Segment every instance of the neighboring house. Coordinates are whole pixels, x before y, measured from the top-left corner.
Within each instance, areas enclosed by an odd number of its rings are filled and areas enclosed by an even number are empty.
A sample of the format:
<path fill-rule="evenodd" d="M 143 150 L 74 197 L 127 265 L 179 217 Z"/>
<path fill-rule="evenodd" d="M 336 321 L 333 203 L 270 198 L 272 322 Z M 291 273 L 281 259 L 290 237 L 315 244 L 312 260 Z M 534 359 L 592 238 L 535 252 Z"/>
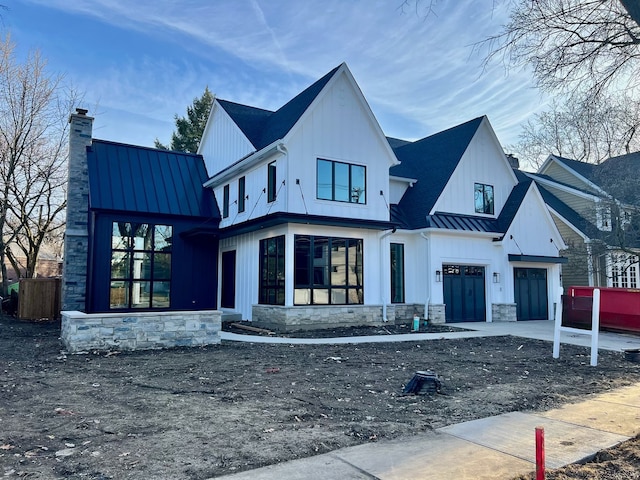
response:
<path fill-rule="evenodd" d="M 421 315 L 438 322 L 527 320 L 552 318 L 565 257 L 558 256 L 566 247 L 535 182 L 513 171 L 487 118 L 480 117 L 415 142 L 386 138 L 346 64 L 341 64 L 275 112 L 215 98 L 197 156 L 90 140 L 90 135 L 79 136 L 80 153 L 87 145 L 90 186 L 88 249 L 90 294 L 85 309 L 123 311 L 143 306 L 130 303 L 137 291 L 135 235 L 127 233 L 127 225 L 172 225 L 173 256 L 162 261 L 172 267 L 161 271 L 159 287 L 170 280 L 170 293 L 144 304 L 145 309 L 188 309 L 184 290 L 199 289 L 197 308 L 206 297 L 206 309 L 217 305 L 226 315 L 251 320 L 265 326 L 286 329 L 381 323 Z M 179 202 L 167 202 L 159 209 L 160 198 L 192 194 L 199 199 L 185 203 L 202 209 L 188 210 Z M 177 257 L 176 242 L 190 244 L 193 237 L 200 248 L 197 255 Z M 129 258 L 128 278 L 121 278 L 120 259 Z M 68 244 L 73 245 L 75 232 L 67 230 Z M 120 248 L 122 238 L 128 240 L 129 249 Z M 141 249 L 139 253 L 155 255 L 154 250 Z"/>
<path fill-rule="evenodd" d="M 44 243 L 39 252 L 36 268 L 36 278 L 43 278 L 60 277 L 62 272 L 62 259 L 55 253 L 55 249 Z M 8 248 L 10 248 L 19 271 L 19 275 L 14 267 L 8 257 L 4 258 L 7 270 L 8 283 L 16 282 L 21 278 L 25 278 L 27 271 L 27 259 L 23 251 L 13 242 Z"/>
<path fill-rule="evenodd" d="M 573 160 L 553 155 L 549 156 L 536 174 L 527 174 L 537 183 L 568 248 L 563 254 L 569 258 L 569 264 L 563 268 L 563 286 L 603 286 L 629 288 L 637 288 L 640 284 L 640 271 L 638 265 L 640 250 L 638 231 L 638 173 L 640 169 L 640 151 L 609 159 L 597 165 Z"/>

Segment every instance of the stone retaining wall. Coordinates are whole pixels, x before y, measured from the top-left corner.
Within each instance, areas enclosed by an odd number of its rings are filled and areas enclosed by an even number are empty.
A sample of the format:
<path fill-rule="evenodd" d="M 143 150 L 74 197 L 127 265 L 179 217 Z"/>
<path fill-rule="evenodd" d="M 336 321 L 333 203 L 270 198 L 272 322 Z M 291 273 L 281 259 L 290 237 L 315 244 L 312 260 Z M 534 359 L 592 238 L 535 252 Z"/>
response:
<path fill-rule="evenodd" d="M 87 314 L 79 311 L 62 311 L 62 320 L 61 339 L 67 351 L 74 353 L 93 350 L 140 350 L 187 346 L 200 346 L 220 343 L 221 311 L 203 311 L 141 312 Z"/>

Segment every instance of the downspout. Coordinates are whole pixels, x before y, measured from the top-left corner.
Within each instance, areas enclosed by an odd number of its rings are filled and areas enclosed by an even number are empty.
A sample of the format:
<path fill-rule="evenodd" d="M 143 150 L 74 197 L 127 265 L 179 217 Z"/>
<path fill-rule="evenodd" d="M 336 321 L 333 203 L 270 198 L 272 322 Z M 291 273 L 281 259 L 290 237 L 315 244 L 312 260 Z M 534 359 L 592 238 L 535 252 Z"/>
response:
<path fill-rule="evenodd" d="M 387 303 L 384 291 L 385 291 L 386 283 L 384 279 L 386 278 L 384 266 L 384 255 L 383 240 L 387 237 L 396 232 L 395 226 L 391 231 L 384 233 L 380 238 L 380 269 L 381 273 L 380 278 L 380 286 L 381 290 L 380 292 L 381 296 L 383 321 L 388 323 L 387 312 Z"/>
<path fill-rule="evenodd" d="M 284 143 L 278 143 L 276 146 L 276 151 L 283 155 L 283 156 L 288 157 L 288 151 Z M 285 188 L 285 201 L 281 211 L 289 211 L 288 207 L 289 193 Z M 290 185 L 292 184 L 287 177 L 285 185 Z M 288 165 L 283 171 L 289 173 L 290 169 Z"/>
<path fill-rule="evenodd" d="M 420 236 L 426 240 L 427 244 L 427 262 L 426 260 L 427 268 L 427 277 L 425 283 L 427 287 L 424 309 L 424 318 L 428 320 L 428 308 L 430 301 L 430 295 L 431 287 L 430 283 L 431 269 L 430 240 L 429 237 L 424 234 L 424 232 L 420 232 Z"/>

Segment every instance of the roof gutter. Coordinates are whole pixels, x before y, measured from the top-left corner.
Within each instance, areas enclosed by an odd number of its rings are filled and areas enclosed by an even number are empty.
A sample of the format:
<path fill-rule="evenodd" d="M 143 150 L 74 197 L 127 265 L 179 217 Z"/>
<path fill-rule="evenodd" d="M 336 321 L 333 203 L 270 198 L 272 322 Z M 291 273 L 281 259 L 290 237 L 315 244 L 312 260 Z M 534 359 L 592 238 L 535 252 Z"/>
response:
<path fill-rule="evenodd" d="M 252 166 L 260 162 L 266 158 L 276 155 L 284 155 L 286 152 L 286 148 L 282 139 L 278 139 L 265 147 L 246 156 L 220 172 L 208 179 L 203 185 L 204 188 L 210 188 L 222 183 L 235 176 L 239 173 L 248 169 Z"/>

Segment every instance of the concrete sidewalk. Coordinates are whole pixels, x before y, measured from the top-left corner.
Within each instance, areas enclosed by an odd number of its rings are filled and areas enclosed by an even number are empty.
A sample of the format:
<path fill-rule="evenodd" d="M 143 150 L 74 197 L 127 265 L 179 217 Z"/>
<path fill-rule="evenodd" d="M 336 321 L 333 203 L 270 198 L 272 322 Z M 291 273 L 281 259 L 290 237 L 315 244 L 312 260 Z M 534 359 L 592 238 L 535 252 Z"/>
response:
<path fill-rule="evenodd" d="M 393 441 L 382 441 L 338 450 L 325 454 L 217 478 L 229 480 L 269 480 L 292 479 L 318 480 L 337 479 L 343 480 L 356 479 L 403 480 L 436 479 L 478 480 L 489 479 L 509 479 L 535 470 L 535 427 L 541 426 L 545 428 L 546 468 L 556 468 L 588 458 L 601 450 L 615 445 L 640 433 L 640 383 L 596 396 L 586 401 L 541 413 L 527 413 L 515 412 L 448 426 L 435 431 Z"/>

